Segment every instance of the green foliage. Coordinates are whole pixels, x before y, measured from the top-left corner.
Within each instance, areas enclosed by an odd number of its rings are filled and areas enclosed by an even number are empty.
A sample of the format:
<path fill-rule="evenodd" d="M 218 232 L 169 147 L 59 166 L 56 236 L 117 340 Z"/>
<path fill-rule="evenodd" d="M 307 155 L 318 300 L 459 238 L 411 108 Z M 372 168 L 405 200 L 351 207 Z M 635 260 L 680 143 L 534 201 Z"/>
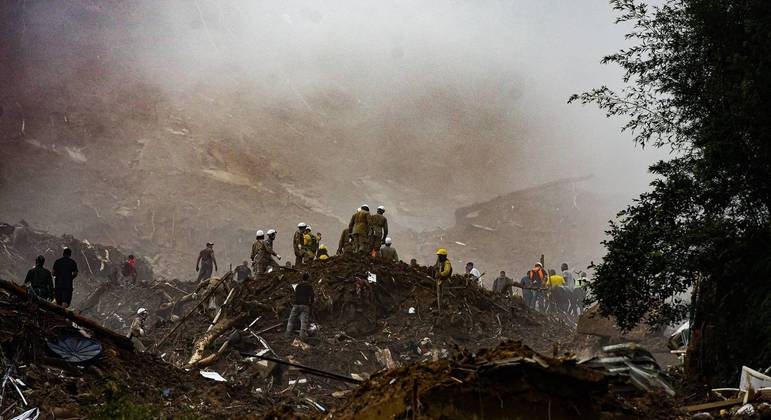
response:
<path fill-rule="evenodd" d="M 610 117 L 625 117 L 624 130 L 632 131 L 637 145 L 672 148 L 674 158 L 651 166 L 650 171 L 657 176 L 651 191 L 641 195 L 611 223 L 606 255 L 596 269 L 595 281 L 590 287 L 604 314 L 614 316 L 622 328 L 629 329 L 644 321 L 653 326 L 667 325 L 688 317 L 689 305 L 676 297 L 694 286 L 699 292 L 693 314 L 703 333 L 708 350 L 718 354 L 724 364 L 771 360 L 771 307 L 771 222 L 771 114 L 771 2 L 764 0 L 669 0 L 655 7 L 636 0 L 614 0 L 610 2 L 620 14 L 618 21 L 632 26 L 627 38 L 634 46 L 603 58 L 603 62 L 617 64 L 624 70 L 624 88 L 618 93 L 604 86 L 569 98 L 571 102 L 596 103 Z M 745 349 L 730 348 L 732 340 L 748 345 Z"/>
<path fill-rule="evenodd" d="M 110 382 L 96 388 L 93 394 L 101 396 L 98 403 L 91 406 L 87 418 L 98 419 L 144 420 L 147 419 L 156 419 L 161 418 L 160 410 L 152 405 L 137 403 L 131 395 L 119 385 L 112 382 Z"/>

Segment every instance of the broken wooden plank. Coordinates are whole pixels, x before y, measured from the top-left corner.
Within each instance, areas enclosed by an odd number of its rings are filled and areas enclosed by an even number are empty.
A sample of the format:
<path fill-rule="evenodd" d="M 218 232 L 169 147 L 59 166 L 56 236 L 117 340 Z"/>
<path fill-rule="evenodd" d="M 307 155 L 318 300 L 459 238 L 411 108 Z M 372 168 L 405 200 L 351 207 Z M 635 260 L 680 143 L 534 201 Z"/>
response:
<path fill-rule="evenodd" d="M 706 411 L 738 405 L 742 403 L 742 398 L 735 398 L 726 400 L 699 404 L 686 406 L 681 408 L 687 412 L 691 412 Z"/>

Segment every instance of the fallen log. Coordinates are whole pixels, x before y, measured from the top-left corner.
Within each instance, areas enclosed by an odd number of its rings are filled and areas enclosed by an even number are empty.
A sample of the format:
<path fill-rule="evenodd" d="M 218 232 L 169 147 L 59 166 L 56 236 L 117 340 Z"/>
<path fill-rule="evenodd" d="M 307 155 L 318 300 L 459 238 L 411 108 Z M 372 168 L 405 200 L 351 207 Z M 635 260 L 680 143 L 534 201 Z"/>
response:
<path fill-rule="evenodd" d="M 204 354 L 207 348 L 221 335 L 232 328 L 234 324 L 240 321 L 244 316 L 240 315 L 232 319 L 226 318 L 222 318 L 208 331 L 201 337 L 195 341 L 193 348 L 193 353 L 190 358 L 187 365 L 190 366 L 196 365 L 200 360 L 204 358 Z M 223 352 L 227 347 L 221 351 Z"/>
<path fill-rule="evenodd" d="M 39 308 L 55 314 L 63 316 L 79 325 L 92 331 L 98 337 L 102 337 L 109 338 L 122 348 L 133 349 L 133 344 L 127 337 L 104 327 L 95 321 L 82 316 L 70 310 L 45 300 L 30 296 L 25 288 L 14 283 L 0 279 L 0 287 L 10 293 L 23 299 L 34 299 Z"/>

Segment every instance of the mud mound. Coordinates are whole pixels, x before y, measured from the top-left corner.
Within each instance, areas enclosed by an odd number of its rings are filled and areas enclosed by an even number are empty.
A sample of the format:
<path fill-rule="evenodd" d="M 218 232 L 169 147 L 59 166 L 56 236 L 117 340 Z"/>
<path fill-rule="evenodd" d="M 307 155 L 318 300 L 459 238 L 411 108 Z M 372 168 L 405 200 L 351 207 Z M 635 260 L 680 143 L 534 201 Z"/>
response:
<path fill-rule="evenodd" d="M 293 335 L 288 337 L 283 334 L 293 295 L 292 285 L 300 281 L 303 273 L 283 270 L 267 274 L 259 284 L 253 282 L 234 285 L 233 298 L 211 330 L 222 330 L 204 352 L 204 358 L 221 348 L 226 341 L 231 348 L 210 366 L 230 381 L 263 396 L 293 396 L 296 402 L 309 398 L 327 408 L 335 406 L 352 390 L 349 384 L 311 376 L 292 369 L 280 371 L 272 364 L 260 364 L 259 360 L 240 354 L 261 352 L 268 346 L 271 356 L 346 376 L 366 377 L 379 370 L 419 360 L 435 360 L 446 357 L 461 348 L 472 351 L 495 345 L 508 338 L 520 339 L 543 351 L 551 351 L 555 342 L 568 343 L 571 330 L 562 324 L 548 322 L 543 316 L 530 311 L 516 299 L 507 299 L 466 283 L 461 276 L 452 277 L 438 306 L 434 281 L 428 275 L 430 268 L 387 262 L 365 256 L 339 256 L 324 262 L 316 261 L 302 268 L 310 274 L 317 298 L 310 321 L 317 326 L 316 333 L 302 343 Z M 211 315 L 196 312 L 157 350 L 168 360 L 182 366 L 187 364 L 193 351 L 192 343 L 204 337 L 212 324 Z M 168 324 L 149 332 L 157 342 L 172 329 L 174 325 Z M 321 411 L 311 403 L 305 403 L 299 413 L 312 414 Z"/>
<path fill-rule="evenodd" d="M 65 336 L 81 336 L 85 332 L 63 317 L 39 307 L 36 303 L 9 296 L 0 291 L 0 348 L 2 356 L 0 363 L 4 372 L 13 365 L 12 377 L 23 382 L 22 391 L 31 407 L 39 407 L 47 419 L 53 411 L 89 418 L 109 416 L 110 413 L 141 413 L 145 416 L 175 417 L 230 416 L 235 405 L 242 415 L 266 410 L 264 400 L 245 395 L 237 389 L 204 379 L 196 371 L 186 372 L 166 363 L 151 355 L 134 353 L 121 339 L 117 341 L 103 336 L 96 337 L 102 347 L 102 353 L 97 359 L 84 363 L 68 363 L 47 349 L 46 341 Z M 4 409 L 10 417 L 21 412 L 19 396 L 12 389 L 6 388 Z"/>
<path fill-rule="evenodd" d="M 539 355 L 517 341 L 507 341 L 492 349 L 480 351 L 477 355 L 462 351 L 450 359 L 421 363 L 413 363 L 398 369 L 376 374 L 354 392 L 345 405 L 334 413 L 334 418 L 524 418 L 572 419 L 577 418 L 678 418 L 671 410 L 671 403 L 660 399 L 653 409 L 643 404 L 648 396 L 639 401 L 617 397 L 613 392 L 612 385 L 602 373 L 575 365 L 575 358 L 550 358 Z"/>
<path fill-rule="evenodd" d="M 439 335 L 446 346 L 481 345 L 480 340 L 497 340 L 503 337 L 520 338 L 539 349 L 550 349 L 554 341 L 563 341 L 570 332 L 566 326 L 555 323 L 548 325 L 542 316 L 530 311 L 518 300 L 497 296 L 486 290 L 467 283 L 463 277 L 455 275 L 445 287 L 441 300 L 437 303 L 437 292 L 428 267 L 413 268 L 404 263 L 384 262 L 376 258 L 353 256 L 339 256 L 325 262 L 315 261 L 306 267 L 314 286 L 316 301 L 312 318 L 324 328 L 343 332 L 348 336 L 360 338 L 376 335 L 392 336 L 391 340 L 420 339 Z M 291 285 L 299 282 L 302 276 L 300 272 L 282 272 L 269 274 L 261 284 L 247 284 L 239 298 L 239 304 L 232 307 L 233 313 L 242 313 L 249 310 L 248 306 L 267 305 L 276 314 L 289 313 L 293 291 Z"/>

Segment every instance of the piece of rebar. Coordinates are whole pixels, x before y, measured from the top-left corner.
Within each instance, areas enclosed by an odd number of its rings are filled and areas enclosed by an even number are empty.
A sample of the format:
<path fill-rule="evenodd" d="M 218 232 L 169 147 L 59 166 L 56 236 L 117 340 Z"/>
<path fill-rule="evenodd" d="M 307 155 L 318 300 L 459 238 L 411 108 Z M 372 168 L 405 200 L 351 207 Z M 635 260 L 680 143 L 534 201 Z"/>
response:
<path fill-rule="evenodd" d="M 349 377 L 326 371 L 319 369 L 313 368 L 266 356 L 243 352 L 241 354 L 244 356 L 257 358 L 288 366 L 294 367 L 305 373 L 306 373 L 331 379 L 341 380 L 340 381 L 358 384 L 362 383 L 363 381 Z"/>

